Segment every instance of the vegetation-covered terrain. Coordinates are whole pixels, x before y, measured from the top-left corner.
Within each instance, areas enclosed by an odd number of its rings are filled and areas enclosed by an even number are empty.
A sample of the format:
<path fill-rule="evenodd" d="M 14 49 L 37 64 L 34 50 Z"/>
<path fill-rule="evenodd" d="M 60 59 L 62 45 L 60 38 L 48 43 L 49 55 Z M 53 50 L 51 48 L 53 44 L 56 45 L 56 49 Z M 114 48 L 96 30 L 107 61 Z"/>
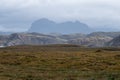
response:
<path fill-rule="evenodd" d="M 16 46 L 12 47 L 0 48 L 0 80 L 120 80 L 120 49 L 118 48 L 85 48 L 80 46 L 72 45 L 47 45 L 45 46 Z"/>

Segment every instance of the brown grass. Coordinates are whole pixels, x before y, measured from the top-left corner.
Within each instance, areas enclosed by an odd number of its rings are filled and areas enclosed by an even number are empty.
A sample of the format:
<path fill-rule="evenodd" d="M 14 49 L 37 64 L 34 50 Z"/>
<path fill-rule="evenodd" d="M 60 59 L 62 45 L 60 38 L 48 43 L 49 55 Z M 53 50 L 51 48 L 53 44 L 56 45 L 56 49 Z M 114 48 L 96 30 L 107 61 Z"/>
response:
<path fill-rule="evenodd" d="M 115 50 L 110 48 L 84 48 L 79 46 L 71 45 L 47 45 L 45 46 L 19 46 L 3 48 L 0 49 L 0 80 L 92 80 L 92 78 L 95 78 L 97 80 L 108 80 L 108 78 L 110 75 L 116 78 L 114 79 L 116 80 L 120 80 L 120 51 L 119 49 Z"/>

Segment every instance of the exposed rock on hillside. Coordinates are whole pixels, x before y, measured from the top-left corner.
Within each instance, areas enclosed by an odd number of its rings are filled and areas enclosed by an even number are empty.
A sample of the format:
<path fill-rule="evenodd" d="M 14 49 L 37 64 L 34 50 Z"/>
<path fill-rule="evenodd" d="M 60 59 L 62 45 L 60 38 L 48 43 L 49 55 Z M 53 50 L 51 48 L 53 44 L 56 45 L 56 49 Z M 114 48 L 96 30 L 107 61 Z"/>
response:
<path fill-rule="evenodd" d="M 102 33 L 102 35 L 99 31 L 98 33 L 93 33 L 86 35 L 88 34 L 80 34 L 82 33 L 74 34 L 68 34 L 64 35 L 60 34 L 59 35 L 55 34 L 57 35 L 48 34 L 32 33 L 16 33 L 9 35 L 1 35 L 0 38 L 0 46 L 7 46 L 22 45 L 40 45 L 55 44 L 74 44 L 83 46 L 92 47 L 97 47 L 112 46 L 119 46 L 120 44 L 120 36 L 115 38 L 113 37 L 119 35 L 119 32 L 114 34 L 114 33 L 112 34 L 111 32 L 112 35 L 107 34 L 109 33 Z"/>
<path fill-rule="evenodd" d="M 117 37 L 110 41 L 105 45 L 115 47 L 120 47 L 120 36 Z"/>

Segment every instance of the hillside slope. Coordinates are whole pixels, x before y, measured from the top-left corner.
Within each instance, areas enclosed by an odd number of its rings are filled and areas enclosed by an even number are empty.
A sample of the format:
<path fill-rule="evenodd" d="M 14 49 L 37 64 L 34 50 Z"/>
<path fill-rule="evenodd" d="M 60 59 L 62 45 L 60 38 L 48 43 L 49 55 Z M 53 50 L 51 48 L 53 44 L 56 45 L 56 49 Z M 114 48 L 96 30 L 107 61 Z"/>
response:
<path fill-rule="evenodd" d="M 92 47 L 103 47 L 107 46 L 106 43 L 107 43 L 114 39 L 116 36 L 120 35 L 120 32 L 113 33 L 111 32 L 112 33 L 98 32 L 94 32 L 96 33 L 84 34 L 79 33 L 75 34 L 48 34 L 32 33 L 16 33 L 9 35 L 1 35 L 0 38 L 0 44 L 1 48 L 3 46 L 7 46 L 22 45 L 41 45 L 56 44 L 75 44 L 83 46 Z M 117 43 L 119 43 L 119 40 L 116 41 L 116 38 L 115 40 L 116 44 L 118 45 Z"/>
<path fill-rule="evenodd" d="M 120 47 L 120 36 L 117 37 L 113 39 L 107 43 L 106 44 L 106 45 L 114 47 Z"/>

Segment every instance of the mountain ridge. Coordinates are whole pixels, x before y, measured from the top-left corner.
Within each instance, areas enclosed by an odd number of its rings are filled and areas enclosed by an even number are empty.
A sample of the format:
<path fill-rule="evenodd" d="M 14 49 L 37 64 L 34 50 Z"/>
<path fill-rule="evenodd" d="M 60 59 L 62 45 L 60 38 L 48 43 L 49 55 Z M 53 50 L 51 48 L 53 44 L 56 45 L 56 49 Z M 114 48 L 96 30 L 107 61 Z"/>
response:
<path fill-rule="evenodd" d="M 0 38 L 0 46 L 8 46 L 23 45 L 42 45 L 57 44 L 72 44 L 84 46 L 91 47 L 104 47 L 109 45 L 105 45 L 109 42 L 113 40 L 118 36 L 120 35 L 120 32 L 93 32 L 95 33 L 85 34 L 78 33 L 74 34 L 62 34 L 56 35 L 58 34 L 54 35 L 50 34 L 32 33 L 15 33 L 8 35 L 1 35 Z"/>
<path fill-rule="evenodd" d="M 40 19 L 33 22 L 30 29 L 29 28 L 28 32 L 32 32 L 45 33 L 57 33 L 55 32 L 60 33 L 89 33 L 93 31 L 87 24 L 79 22 L 80 21 L 76 21 L 74 22 L 70 21 L 59 23 L 57 23 L 53 21 L 49 20 L 45 18 L 41 19 Z"/>

